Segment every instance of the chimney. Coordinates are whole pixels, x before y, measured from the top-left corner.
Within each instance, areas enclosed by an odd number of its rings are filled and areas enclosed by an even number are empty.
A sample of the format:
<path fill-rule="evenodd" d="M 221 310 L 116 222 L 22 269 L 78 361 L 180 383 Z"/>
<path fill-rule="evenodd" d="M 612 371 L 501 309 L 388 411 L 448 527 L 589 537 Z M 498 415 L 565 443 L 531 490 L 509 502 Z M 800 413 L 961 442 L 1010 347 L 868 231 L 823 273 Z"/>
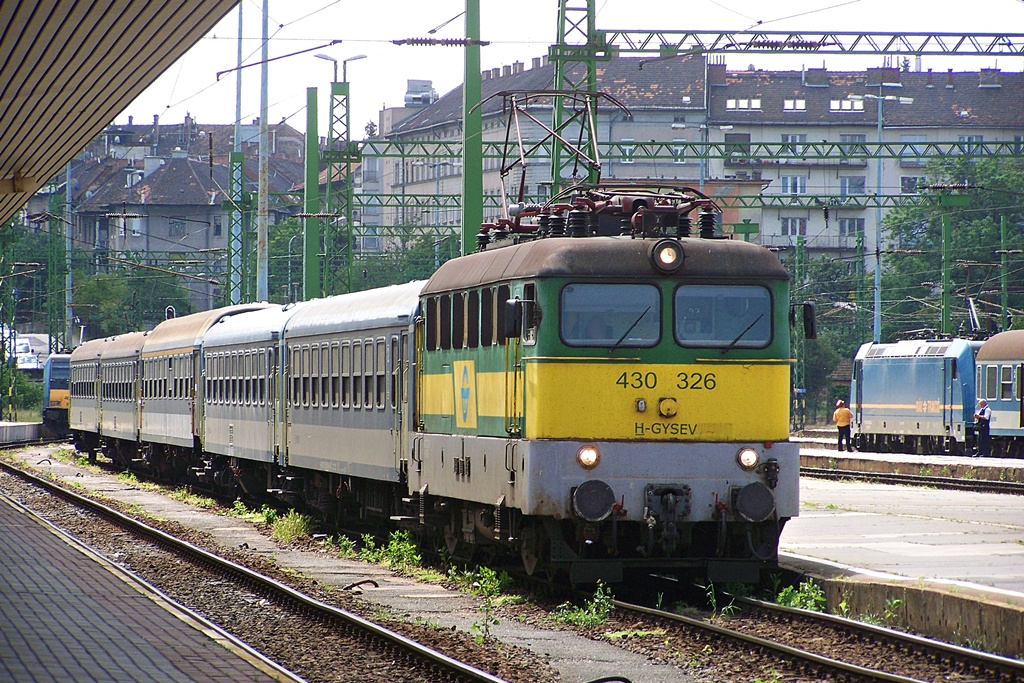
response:
<path fill-rule="evenodd" d="M 934 88 L 933 77 L 933 73 L 931 67 L 927 71 L 927 77 L 926 88 Z"/>
<path fill-rule="evenodd" d="M 809 68 L 803 71 L 803 84 L 808 87 L 828 87 L 829 83 L 827 69 L 823 68 Z"/>
<path fill-rule="evenodd" d="M 511 75 L 512 71 L 512 67 L 509 65 L 504 65 L 501 69 L 501 73 L 502 77 L 506 77 Z"/>
<path fill-rule="evenodd" d="M 982 68 L 979 73 L 979 88 L 1001 88 L 1000 75 L 1000 70 L 997 68 Z"/>
<path fill-rule="evenodd" d="M 491 77 L 492 79 L 496 79 L 500 77 L 501 73 L 501 72 L 500 68 L 494 68 L 492 69 L 491 70 Z"/>
<path fill-rule="evenodd" d="M 947 72 L 947 77 L 946 88 L 951 89 L 954 87 L 953 82 L 953 69 L 949 68 Z"/>
<path fill-rule="evenodd" d="M 491 74 L 490 70 L 483 70 L 481 73 L 481 79 L 485 81 L 490 80 L 491 76 Z"/>
<path fill-rule="evenodd" d="M 866 76 L 866 85 L 870 87 L 877 87 L 881 85 L 895 85 L 901 83 L 900 72 L 898 68 L 892 67 L 874 67 L 867 69 Z"/>
<path fill-rule="evenodd" d="M 532 69 L 536 69 L 540 68 L 541 64 L 541 58 L 539 57 L 534 57 L 533 59 L 532 57 L 531 67 Z"/>
<path fill-rule="evenodd" d="M 133 125 L 133 117 L 134 116 L 130 115 L 128 117 L 128 124 L 129 126 Z"/>
<path fill-rule="evenodd" d="M 707 79 L 709 85 L 721 86 L 726 85 L 726 65 L 723 63 L 718 63 L 710 64 L 707 65 Z"/>
<path fill-rule="evenodd" d="M 518 74 L 523 72 L 524 68 L 524 63 L 519 61 L 513 63 L 512 70 L 513 74 Z"/>

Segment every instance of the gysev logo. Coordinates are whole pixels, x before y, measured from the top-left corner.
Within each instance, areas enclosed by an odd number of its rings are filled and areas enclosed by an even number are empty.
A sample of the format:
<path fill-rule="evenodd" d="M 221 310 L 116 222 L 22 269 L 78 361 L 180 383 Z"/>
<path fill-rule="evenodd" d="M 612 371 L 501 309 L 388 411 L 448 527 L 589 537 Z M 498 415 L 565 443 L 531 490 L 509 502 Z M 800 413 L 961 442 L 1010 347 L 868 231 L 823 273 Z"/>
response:
<path fill-rule="evenodd" d="M 456 401 L 455 402 L 455 410 L 456 426 L 460 428 L 475 429 L 477 425 L 477 414 L 476 381 L 474 361 L 454 361 L 453 366 L 453 378 Z"/>

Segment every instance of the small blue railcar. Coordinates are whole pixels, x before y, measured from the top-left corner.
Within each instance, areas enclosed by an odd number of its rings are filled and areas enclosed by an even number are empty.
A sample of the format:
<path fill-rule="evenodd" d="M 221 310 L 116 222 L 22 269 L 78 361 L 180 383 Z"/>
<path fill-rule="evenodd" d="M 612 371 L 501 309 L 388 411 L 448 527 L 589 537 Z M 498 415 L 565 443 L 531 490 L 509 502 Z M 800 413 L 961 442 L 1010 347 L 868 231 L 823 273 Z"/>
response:
<path fill-rule="evenodd" d="M 855 356 L 849 408 L 855 413 L 851 431 L 858 449 L 875 452 L 931 453 L 961 454 L 970 451 L 973 445 L 975 394 L 975 357 L 983 343 L 961 339 L 943 340 L 906 340 L 888 344 L 869 343 L 862 345 Z"/>

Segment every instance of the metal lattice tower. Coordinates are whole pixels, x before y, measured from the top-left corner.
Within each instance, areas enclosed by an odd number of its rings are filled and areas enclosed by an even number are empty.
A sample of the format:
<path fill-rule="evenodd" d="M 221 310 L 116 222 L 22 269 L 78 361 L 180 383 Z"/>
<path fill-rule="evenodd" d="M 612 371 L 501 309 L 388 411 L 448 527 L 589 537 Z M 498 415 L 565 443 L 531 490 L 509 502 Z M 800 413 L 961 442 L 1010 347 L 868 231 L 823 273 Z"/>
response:
<path fill-rule="evenodd" d="M 327 164 L 326 212 L 329 216 L 324 227 L 323 289 L 326 295 L 352 291 L 352 271 L 354 267 L 355 241 L 352 206 L 353 202 L 352 165 L 360 160 L 360 151 L 350 138 L 349 82 L 336 82 L 331 84 L 330 125 L 328 137 L 328 148 L 321 156 Z M 339 189 L 335 183 L 344 183 Z"/>
<path fill-rule="evenodd" d="M 245 248 L 245 215 L 246 211 L 244 157 L 243 152 L 231 152 L 229 159 L 229 180 L 230 210 L 228 224 L 228 273 L 227 304 L 234 304 L 251 301 L 251 293 L 249 289 L 249 262 Z"/>
<path fill-rule="evenodd" d="M 597 92 L 596 64 L 599 54 L 604 54 L 603 37 L 596 29 L 596 17 L 595 0 L 590 0 L 572 7 L 568 0 L 559 0 L 557 43 L 549 49 L 549 59 L 554 63 L 554 90 Z M 552 143 L 551 156 L 552 192 L 556 193 L 569 184 L 580 182 L 596 183 L 598 179 L 600 168 L 588 168 L 586 177 L 580 177 L 576 156 L 568 157 L 565 153 L 563 144 L 556 138 Z M 563 97 L 556 97 L 553 108 L 552 129 L 560 132 L 574 113 L 565 109 Z M 592 148 L 591 158 L 597 158 L 596 140 L 590 139 L 586 126 L 580 125 L 578 130 L 571 131 L 577 135 L 578 146 L 583 149 Z M 593 106 L 593 100 L 587 100 L 589 106 Z"/>

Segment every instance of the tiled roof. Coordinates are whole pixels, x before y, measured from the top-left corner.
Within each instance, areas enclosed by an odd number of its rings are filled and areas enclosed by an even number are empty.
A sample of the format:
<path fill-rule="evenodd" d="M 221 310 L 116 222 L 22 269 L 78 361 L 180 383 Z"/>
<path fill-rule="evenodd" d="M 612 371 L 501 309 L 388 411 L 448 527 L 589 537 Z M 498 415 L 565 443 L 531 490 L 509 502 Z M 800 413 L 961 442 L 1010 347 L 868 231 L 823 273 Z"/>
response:
<path fill-rule="evenodd" d="M 630 108 L 653 109 L 702 109 L 704 105 L 704 61 L 698 56 L 686 55 L 676 59 L 655 61 L 632 58 L 618 58 L 599 62 L 597 66 L 598 90 L 609 94 Z M 462 87 L 458 86 L 437 101 L 405 119 L 396 128 L 395 133 L 402 134 L 460 120 L 462 113 Z M 501 91 L 551 89 L 554 75 L 554 65 L 548 64 L 541 67 L 483 80 L 481 97 L 485 99 Z M 500 113 L 504 102 L 496 97 L 483 105 L 484 117 Z"/>
<path fill-rule="evenodd" d="M 888 84 L 880 87 L 876 70 L 856 72 L 827 72 L 820 68 L 803 72 L 783 71 L 731 71 L 714 74 L 717 65 L 712 65 L 710 120 L 715 123 L 787 124 L 846 123 L 873 125 L 877 123 L 878 108 L 876 100 L 866 99 L 862 111 L 830 111 L 830 101 L 847 100 L 849 95 L 877 95 L 881 87 L 882 95 L 914 98 L 911 105 L 883 102 L 883 119 L 886 126 L 963 127 L 973 129 L 984 126 L 1005 127 L 1024 127 L 1024 74 L 986 70 L 979 72 L 901 72 L 890 69 L 883 80 Z M 756 100 L 760 100 L 760 109 L 727 108 L 727 100 Z M 785 100 L 805 101 L 805 110 L 784 110 Z M 898 80 L 900 86 L 887 85 Z"/>
<path fill-rule="evenodd" d="M 171 158 L 164 165 L 130 187 L 124 187 L 124 176 L 116 176 L 97 191 L 90 199 L 83 203 L 82 210 L 95 210 L 105 206 L 123 204 L 198 205 L 218 204 L 226 198 L 225 192 L 228 185 L 228 176 L 226 167 L 214 165 L 213 170 L 213 181 L 210 180 L 210 166 L 185 158 Z"/>

